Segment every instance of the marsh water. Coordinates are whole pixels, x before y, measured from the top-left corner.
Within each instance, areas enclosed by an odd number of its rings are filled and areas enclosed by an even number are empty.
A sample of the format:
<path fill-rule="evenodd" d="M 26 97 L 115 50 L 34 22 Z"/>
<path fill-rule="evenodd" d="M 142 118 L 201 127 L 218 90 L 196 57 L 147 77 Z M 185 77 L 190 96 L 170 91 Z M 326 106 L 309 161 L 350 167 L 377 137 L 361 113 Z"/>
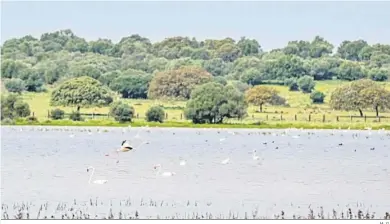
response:
<path fill-rule="evenodd" d="M 139 211 L 140 217 L 198 211 L 207 211 L 212 213 L 249 212 L 256 208 L 261 215 L 270 216 L 283 210 L 287 214 L 307 214 L 308 206 L 315 208 L 323 206 L 325 210 L 341 209 L 349 206 L 382 214 L 390 210 L 390 135 L 388 131 L 320 130 L 257 130 L 146 128 L 51 127 L 3 127 L 1 129 L 1 193 L 2 203 L 11 205 L 18 202 L 26 202 L 37 205 L 47 202 L 55 207 L 60 202 L 73 204 L 75 199 L 79 204 L 88 205 L 90 200 L 97 200 L 105 206 L 88 209 L 98 214 L 107 212 L 108 207 L 120 207 L 124 200 L 131 200 L 133 205 L 126 209 Z M 149 142 L 130 152 L 122 152 L 117 155 L 115 151 L 125 139 L 131 140 L 134 145 L 144 141 Z M 88 183 L 91 172 L 87 172 L 87 166 L 93 166 L 95 170 L 92 181 L 98 179 L 108 180 L 107 184 L 98 184 Z M 154 164 L 161 164 L 161 171 L 176 172 L 175 176 L 163 177 L 154 168 Z M 140 206 L 140 201 L 156 201 L 160 206 Z M 259 160 L 252 159 L 254 148 Z M 227 158 L 231 160 L 226 164 L 220 163 Z M 185 166 L 179 164 L 182 160 L 186 161 Z"/>

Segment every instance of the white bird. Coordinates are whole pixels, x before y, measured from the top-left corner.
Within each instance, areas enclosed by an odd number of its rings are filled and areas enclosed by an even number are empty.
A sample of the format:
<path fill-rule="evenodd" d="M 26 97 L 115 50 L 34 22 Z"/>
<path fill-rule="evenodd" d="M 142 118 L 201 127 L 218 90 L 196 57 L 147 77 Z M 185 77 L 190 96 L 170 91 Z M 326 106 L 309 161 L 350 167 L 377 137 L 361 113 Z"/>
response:
<path fill-rule="evenodd" d="M 186 164 L 186 162 L 187 161 L 184 160 L 180 161 L 180 165 L 183 166 L 187 165 Z"/>
<path fill-rule="evenodd" d="M 87 183 L 91 183 L 91 180 L 95 170 L 95 168 L 91 166 L 90 165 L 87 169 L 87 171 L 88 173 L 91 168 L 92 170 L 92 171 L 91 175 L 89 179 L 89 182 Z M 94 180 L 93 183 L 96 184 L 104 184 L 108 182 L 107 180 Z"/>
<path fill-rule="evenodd" d="M 253 160 L 259 160 L 259 156 L 256 155 L 256 150 L 253 150 L 253 155 L 252 156 Z"/>
<path fill-rule="evenodd" d="M 70 138 L 74 138 L 74 134 L 70 134 L 69 136 Z"/>
<path fill-rule="evenodd" d="M 134 147 L 130 145 L 128 140 L 124 140 L 123 142 L 122 140 L 121 148 L 120 148 L 115 151 L 120 152 L 127 152 L 137 148 L 138 149 L 141 145 L 145 144 L 149 144 L 147 143 L 149 142 L 145 141 L 141 143 L 136 147 Z"/>
<path fill-rule="evenodd" d="M 154 167 L 154 169 L 157 169 L 157 174 L 158 176 L 161 172 L 161 166 L 160 164 L 156 164 Z M 174 172 L 164 172 L 160 175 L 165 176 L 172 176 L 177 174 Z"/>
<path fill-rule="evenodd" d="M 226 159 L 221 162 L 223 164 L 227 164 L 230 160 L 230 158 L 228 158 Z"/>
<path fill-rule="evenodd" d="M 118 152 L 124 152 L 131 151 L 133 148 L 129 143 L 127 140 L 123 140 L 125 141 L 122 141 L 121 146 L 122 147 L 116 150 Z"/>

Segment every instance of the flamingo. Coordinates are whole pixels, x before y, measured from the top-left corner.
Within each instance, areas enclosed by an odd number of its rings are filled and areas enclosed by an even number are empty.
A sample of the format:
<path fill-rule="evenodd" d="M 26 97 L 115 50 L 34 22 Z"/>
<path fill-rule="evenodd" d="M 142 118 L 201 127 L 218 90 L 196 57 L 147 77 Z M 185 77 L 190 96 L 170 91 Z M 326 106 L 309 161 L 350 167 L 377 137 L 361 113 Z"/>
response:
<path fill-rule="evenodd" d="M 87 169 L 87 171 L 88 173 L 91 168 L 92 170 L 92 172 L 88 182 L 90 185 L 91 181 L 91 180 L 95 170 L 95 168 L 91 166 L 90 165 Z M 104 184 L 108 182 L 107 180 L 95 180 L 91 183 L 98 184 Z"/>
<path fill-rule="evenodd" d="M 130 145 L 128 140 L 123 140 L 125 141 L 122 141 L 121 147 L 115 151 L 117 153 L 117 157 L 119 158 L 119 151 L 120 152 L 127 152 L 131 151 L 136 148 L 140 148 L 139 147 L 144 144 L 149 144 L 147 143 L 149 142 L 145 141 L 141 143 L 136 147 L 134 147 Z M 119 159 L 118 158 L 117 162 L 115 163 L 119 163 Z M 106 156 L 109 156 L 107 153 Z"/>
<path fill-rule="evenodd" d="M 160 175 L 165 176 L 172 176 L 177 174 L 174 172 L 164 172 Z M 154 167 L 154 169 L 157 169 L 157 175 L 160 174 L 161 170 L 161 166 L 160 164 L 156 164 Z"/>
<path fill-rule="evenodd" d="M 259 156 L 256 155 L 256 150 L 253 150 L 253 155 L 252 156 L 253 160 L 259 160 Z"/>
<path fill-rule="evenodd" d="M 118 152 L 127 152 L 132 150 L 133 148 L 129 143 L 127 140 L 123 140 L 125 141 L 122 141 L 121 146 L 122 147 L 116 150 Z"/>

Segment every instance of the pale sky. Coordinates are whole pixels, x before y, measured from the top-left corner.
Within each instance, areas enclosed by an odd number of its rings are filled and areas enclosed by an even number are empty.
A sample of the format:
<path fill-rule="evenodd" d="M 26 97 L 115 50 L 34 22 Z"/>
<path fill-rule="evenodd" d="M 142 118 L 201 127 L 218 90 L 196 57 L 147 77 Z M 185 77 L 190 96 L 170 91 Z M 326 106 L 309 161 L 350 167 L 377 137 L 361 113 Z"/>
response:
<path fill-rule="evenodd" d="M 344 40 L 354 40 L 362 38 L 370 43 L 383 43 L 390 44 L 390 2 L 271 2 L 235 2 L 173 1 L 167 2 L 157 1 L 153 2 L 131 1 L 65 1 L 28 1 L 20 2 L 2 1 L 1 16 L 1 43 L 10 38 L 23 36 L 28 34 L 38 37 L 43 33 L 64 29 L 71 29 L 75 34 L 88 40 L 96 39 L 100 37 L 112 39 L 115 43 L 122 37 L 134 34 L 139 34 L 157 42 L 169 36 L 193 36 L 198 39 L 231 37 L 237 40 L 242 36 L 257 39 L 264 50 L 283 47 L 291 40 L 311 40 L 316 35 L 320 35 L 337 46 Z"/>

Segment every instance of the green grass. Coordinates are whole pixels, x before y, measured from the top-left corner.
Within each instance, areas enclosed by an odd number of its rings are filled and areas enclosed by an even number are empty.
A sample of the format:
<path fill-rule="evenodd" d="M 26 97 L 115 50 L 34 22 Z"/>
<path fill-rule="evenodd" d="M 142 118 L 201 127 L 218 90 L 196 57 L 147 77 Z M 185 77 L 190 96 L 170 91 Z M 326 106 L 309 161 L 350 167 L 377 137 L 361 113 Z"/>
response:
<path fill-rule="evenodd" d="M 337 86 L 346 82 L 338 81 L 322 81 L 316 83 L 316 90 L 326 93 L 325 104 L 312 104 L 310 98 L 310 94 L 305 94 L 301 92 L 290 92 L 286 86 L 274 85 L 268 85 L 278 90 L 281 96 L 285 97 L 289 103 L 290 107 L 271 106 L 267 105 L 263 107 L 263 113 L 257 112 L 258 108 L 253 106 L 248 107 L 248 117 L 242 120 L 231 119 L 224 121 L 228 124 L 218 125 L 211 125 L 214 127 L 241 127 L 250 128 L 252 123 L 265 123 L 261 125 L 252 125 L 257 128 L 265 126 L 280 128 L 291 127 L 324 128 L 354 127 L 355 125 L 359 129 L 366 126 L 374 127 L 381 127 L 385 124 L 390 124 L 390 118 L 382 118 L 380 121 L 375 118 L 356 118 L 342 117 L 340 116 L 358 116 L 358 111 L 335 111 L 331 109 L 328 104 L 331 93 Z M 156 124 L 153 126 L 176 127 L 210 127 L 210 125 L 194 125 L 184 119 L 183 110 L 187 102 L 183 101 L 165 101 L 124 99 L 124 101 L 132 105 L 135 109 L 138 118 L 133 125 L 134 126 L 147 124 L 144 121 L 146 111 L 152 106 L 157 104 L 163 106 L 169 118 L 162 124 Z M 63 109 L 67 113 L 72 112 L 76 107 L 52 107 L 49 105 L 50 99 L 50 91 L 43 93 L 25 93 L 21 95 L 29 105 L 31 110 L 38 119 L 40 121 L 48 120 L 48 111 L 57 108 Z M 92 121 L 82 122 L 83 125 L 122 126 L 110 118 L 104 117 L 97 117 Z M 81 113 L 96 113 L 107 114 L 109 111 L 109 107 L 97 107 L 95 108 L 82 108 Z M 60 125 L 64 122 L 63 126 L 71 121 L 52 121 L 50 125 Z M 364 111 L 365 115 L 370 116 L 375 116 L 374 111 Z M 390 82 L 380 83 L 390 90 Z M 380 113 L 381 116 L 390 117 L 390 112 Z M 71 125 L 77 125 L 78 123 L 72 123 Z M 325 123 L 323 120 L 325 114 Z M 43 125 L 48 122 L 42 122 Z"/>
<path fill-rule="evenodd" d="M 299 128 L 308 129 L 349 129 L 362 130 L 369 127 L 375 130 L 381 129 L 390 130 L 390 124 L 381 124 L 375 123 L 371 124 L 359 123 L 319 123 L 311 122 L 313 123 L 291 122 L 276 122 L 252 124 L 244 123 L 239 123 L 231 124 L 233 123 L 215 124 L 193 124 L 188 121 L 168 121 L 163 123 L 151 122 L 147 122 L 143 120 L 137 119 L 130 123 L 119 123 L 112 120 L 88 120 L 82 121 L 60 120 L 47 120 L 32 122 L 25 119 L 17 119 L 15 125 L 30 125 L 53 126 L 91 126 L 114 127 L 126 127 L 130 125 L 133 127 L 142 127 L 146 126 L 153 127 L 164 127 L 187 128 L 246 128 L 269 129 Z"/>

